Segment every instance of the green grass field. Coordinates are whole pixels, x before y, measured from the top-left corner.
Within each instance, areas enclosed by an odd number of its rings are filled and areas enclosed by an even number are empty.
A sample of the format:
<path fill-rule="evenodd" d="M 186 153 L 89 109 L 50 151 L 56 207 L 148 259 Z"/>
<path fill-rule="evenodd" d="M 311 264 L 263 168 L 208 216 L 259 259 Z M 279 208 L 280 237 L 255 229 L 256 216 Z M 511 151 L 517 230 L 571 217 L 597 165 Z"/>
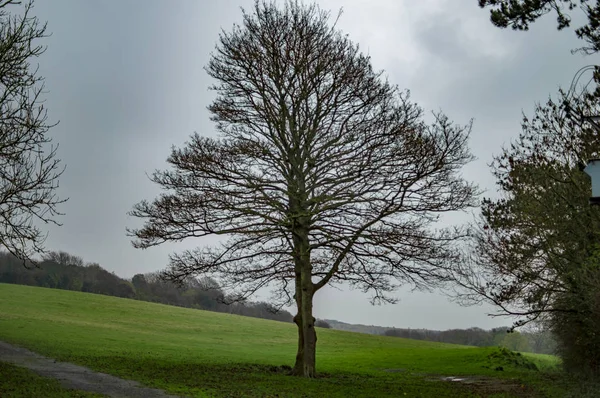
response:
<path fill-rule="evenodd" d="M 281 365 L 293 365 L 297 332 L 294 324 L 175 307 L 91 294 L 14 285 L 0 284 L 0 340 L 19 345 L 62 361 L 68 361 L 174 393 L 189 396 L 252 397 L 390 397 L 549 396 L 564 397 L 571 387 L 558 373 L 556 358 L 548 356 L 519 355 L 494 348 L 476 348 L 322 329 L 318 330 L 317 369 L 321 376 L 315 380 L 306 380 L 287 376 Z M 443 381 L 443 376 L 464 376 L 470 383 Z M 533 362 L 543 371 L 531 369 Z"/>

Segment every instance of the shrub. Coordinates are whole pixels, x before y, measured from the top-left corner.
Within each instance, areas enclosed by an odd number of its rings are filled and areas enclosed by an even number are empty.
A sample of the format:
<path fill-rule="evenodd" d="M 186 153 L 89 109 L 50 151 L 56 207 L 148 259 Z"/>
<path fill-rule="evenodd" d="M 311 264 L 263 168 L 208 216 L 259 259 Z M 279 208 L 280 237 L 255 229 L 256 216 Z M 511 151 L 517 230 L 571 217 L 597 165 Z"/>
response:
<path fill-rule="evenodd" d="M 331 325 L 324 320 L 318 319 L 315 323 L 315 327 L 319 327 L 324 328 L 331 329 Z"/>

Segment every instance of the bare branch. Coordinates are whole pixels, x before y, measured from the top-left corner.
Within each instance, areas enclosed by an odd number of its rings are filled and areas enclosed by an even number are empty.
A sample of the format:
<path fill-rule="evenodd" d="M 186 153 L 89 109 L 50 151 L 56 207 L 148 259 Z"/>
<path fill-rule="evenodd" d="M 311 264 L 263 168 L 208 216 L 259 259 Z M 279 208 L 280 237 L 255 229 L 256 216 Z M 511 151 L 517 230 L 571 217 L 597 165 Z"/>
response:
<path fill-rule="evenodd" d="M 57 197 L 58 180 L 64 170 L 56 156 L 58 146 L 52 145 L 47 133 L 55 124 L 48 123 L 46 110 L 41 99 L 44 90 L 43 79 L 37 75 L 37 69 L 30 66 L 30 60 L 41 55 L 45 50 L 44 46 L 34 44 L 37 40 L 46 37 L 46 25 L 39 22 L 31 13 L 33 2 L 26 3 L 21 14 L 11 15 L 7 6 L 21 4 L 11 0 L 0 2 L 0 244 L 19 259 L 32 261 L 31 256 L 35 253 L 45 252 L 44 243 L 46 236 L 38 226 L 39 222 L 60 225 L 54 218 L 61 214 L 57 209 L 58 205 L 66 201 Z"/>
<path fill-rule="evenodd" d="M 209 107 L 219 138 L 207 138 L 196 135 L 181 149 L 174 148 L 168 160 L 172 169 L 155 172 L 150 179 L 167 191 L 151 202 L 140 201 L 129 214 L 146 221 L 142 228 L 129 230 L 135 247 L 147 248 L 166 242 L 215 235 L 224 236 L 222 244 L 173 255 L 165 275 L 172 280 L 181 280 L 190 275 L 205 275 L 217 278 L 225 288 L 245 297 L 268 285 L 275 289 L 274 296 L 288 304 L 293 298 L 300 311 L 294 321 L 305 331 L 304 343 L 315 344 L 312 300 L 314 293 L 327 284 L 345 282 L 372 293 L 374 301 L 393 302 L 390 292 L 404 282 L 418 288 L 432 287 L 447 280 L 449 264 L 457 258 L 456 245 L 466 234 L 462 229 L 433 229 L 441 213 L 460 211 L 475 205 L 477 188 L 460 175 L 462 167 L 473 159 L 466 145 L 472 125 L 456 126 L 442 114 L 435 114 L 435 123 L 425 124 L 421 109 L 410 101 L 409 94 L 388 83 L 355 44 L 328 23 L 329 13 L 291 0 L 280 8 L 273 2 L 256 2 L 252 13 L 244 12 L 243 24 L 223 33 L 206 69 L 216 83 L 212 88 L 218 96 Z"/>

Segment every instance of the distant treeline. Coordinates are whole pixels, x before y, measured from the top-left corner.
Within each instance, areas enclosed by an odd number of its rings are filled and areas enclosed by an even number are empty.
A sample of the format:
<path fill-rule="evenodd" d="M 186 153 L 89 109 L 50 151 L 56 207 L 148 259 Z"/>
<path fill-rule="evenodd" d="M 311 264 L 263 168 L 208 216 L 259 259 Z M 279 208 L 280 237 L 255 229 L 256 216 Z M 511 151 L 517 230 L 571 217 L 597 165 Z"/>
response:
<path fill-rule="evenodd" d="M 217 282 L 209 278 L 199 279 L 191 279 L 182 286 L 163 281 L 157 273 L 136 274 L 131 281 L 123 279 L 94 263 L 85 263 L 82 258 L 65 252 L 51 252 L 45 255 L 36 267 L 25 268 L 22 261 L 8 253 L 0 252 L 0 283 L 18 284 L 86 292 L 192 308 L 288 322 L 292 322 L 293 317 L 288 311 L 276 309 L 273 305 L 263 302 L 235 302 L 227 305 L 229 301 Z"/>
<path fill-rule="evenodd" d="M 489 330 L 484 330 L 479 328 L 459 329 L 455 329 L 440 331 L 421 329 L 402 329 L 396 328 L 388 329 L 383 334 L 387 336 L 400 337 L 421 340 L 466 345 L 482 347 L 489 346 L 500 346 L 514 351 L 527 352 L 531 352 L 543 354 L 554 354 L 556 345 L 549 331 L 523 332 L 515 331 L 508 334 L 508 327 L 500 327 Z"/>
<path fill-rule="evenodd" d="M 387 336 L 408 338 L 412 339 L 482 347 L 489 346 L 498 346 L 507 348 L 514 351 L 531 352 L 545 354 L 555 354 L 556 344 L 550 332 L 541 328 L 525 331 L 508 333 L 509 327 L 502 327 L 486 330 L 475 327 L 467 329 L 454 329 L 442 331 L 423 329 L 393 328 L 369 325 L 350 324 L 330 319 L 325 320 L 333 329 Z"/>

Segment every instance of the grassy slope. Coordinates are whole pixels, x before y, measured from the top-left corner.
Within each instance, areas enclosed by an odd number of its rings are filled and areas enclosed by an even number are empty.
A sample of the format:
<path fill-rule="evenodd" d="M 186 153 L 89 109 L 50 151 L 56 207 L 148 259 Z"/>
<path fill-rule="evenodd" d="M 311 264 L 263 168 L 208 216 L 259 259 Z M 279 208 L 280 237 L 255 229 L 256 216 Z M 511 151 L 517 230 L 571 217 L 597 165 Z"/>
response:
<path fill-rule="evenodd" d="M 528 384 L 543 384 L 541 373 L 522 368 L 500 358 L 490 359 L 489 355 L 497 350 L 490 348 L 482 349 L 404 339 L 329 330 L 318 330 L 317 368 L 325 377 L 313 381 L 292 378 L 278 371 L 273 365 L 291 365 L 294 358 L 297 332 L 293 324 L 194 310 L 91 294 L 5 284 L 0 284 L 0 339 L 64 361 L 69 361 L 176 393 L 204 396 L 374 396 L 470 396 L 473 390 L 453 383 L 436 381 L 432 375 L 478 375 L 522 379 Z M 538 356 L 536 362 L 551 366 L 553 361 Z M 493 370 L 499 365 L 503 366 L 503 373 Z M 402 371 L 386 372 L 381 369 L 397 369 Z"/>

